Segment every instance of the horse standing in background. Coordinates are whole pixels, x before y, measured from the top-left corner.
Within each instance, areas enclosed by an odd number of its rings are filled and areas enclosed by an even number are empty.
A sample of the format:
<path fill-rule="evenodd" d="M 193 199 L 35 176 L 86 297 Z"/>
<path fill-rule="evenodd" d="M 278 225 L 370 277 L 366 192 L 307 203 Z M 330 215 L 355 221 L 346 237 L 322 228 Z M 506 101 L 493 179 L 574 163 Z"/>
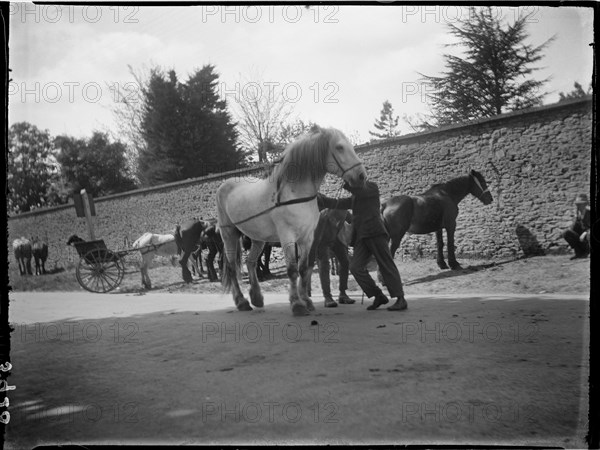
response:
<path fill-rule="evenodd" d="M 33 256 L 35 263 L 35 269 L 36 275 L 46 274 L 45 263 L 48 257 L 48 247 L 47 243 L 42 241 L 36 236 L 31 238 L 32 246 L 32 250 Z"/>
<path fill-rule="evenodd" d="M 32 274 L 31 260 L 32 258 L 32 246 L 30 241 L 24 237 L 14 239 L 13 244 L 13 252 L 18 264 L 19 268 L 20 275 Z"/>
<path fill-rule="evenodd" d="M 272 277 L 269 266 L 273 246 L 280 247 L 280 243 L 272 243 L 266 242 L 264 246 L 263 250 L 259 256 L 257 262 L 257 274 L 259 281 L 263 281 L 267 279 Z M 250 238 L 243 234 L 241 238 L 242 242 L 242 247 L 245 251 L 249 251 L 251 247 L 252 242 Z"/>
<path fill-rule="evenodd" d="M 219 228 L 218 229 L 217 219 L 212 218 L 207 220 L 207 226 L 204 231 L 201 240 L 201 247 L 208 249 L 208 254 L 206 260 L 207 271 L 210 282 L 218 281 L 217 273 L 214 267 L 214 261 L 217 255 L 219 255 L 218 264 L 219 269 L 222 274 L 223 268 L 223 242 Z"/>
<path fill-rule="evenodd" d="M 352 231 L 352 215 L 349 211 L 340 209 L 322 209 L 320 213 L 319 221 L 315 230 L 315 235 L 309 258 L 309 265 L 314 265 L 315 260 L 318 261 L 319 278 L 324 298 L 324 306 L 329 308 L 338 306 L 331 293 L 329 273 L 330 267 L 330 258 L 332 263 L 336 258 L 340 265 L 337 271 L 339 278 L 339 292 L 338 303 L 343 304 L 352 304 L 356 302 L 345 293 L 348 287 L 349 267 L 348 245 L 351 241 Z M 332 264 L 332 269 L 336 264 Z"/>
<path fill-rule="evenodd" d="M 458 204 L 470 193 L 485 205 L 492 203 L 493 199 L 483 175 L 472 169 L 467 176 L 462 176 L 441 184 L 435 184 L 422 194 L 415 196 L 402 195 L 393 197 L 382 203 L 381 210 L 385 225 L 391 240 L 390 250 L 393 257 L 405 233 L 416 234 L 425 234 L 436 232 L 437 244 L 437 263 L 440 269 L 448 269 L 443 254 L 443 237 L 442 230 L 446 229 L 447 239 L 448 261 L 451 269 L 456 270 L 461 268 L 455 257 L 454 235 L 456 227 L 456 219 L 459 211 Z"/>
<path fill-rule="evenodd" d="M 155 234 L 146 232 L 132 244 L 132 248 L 139 249 L 142 257 L 142 261 L 140 269 L 141 273 L 143 287 L 147 289 L 152 289 L 151 281 L 148 274 L 148 269 L 152 260 L 156 256 L 172 257 L 178 254 L 178 248 L 174 234 Z"/>
<path fill-rule="evenodd" d="M 182 278 L 187 283 L 192 283 L 192 275 L 187 265 L 189 257 L 194 252 L 198 250 L 198 245 L 202 245 L 202 238 L 204 231 L 209 225 L 208 221 L 192 219 L 186 222 L 182 225 L 177 225 L 174 234 L 175 240 L 180 251 L 179 263 L 182 269 Z M 194 258 L 192 262 L 194 265 Z"/>
<path fill-rule="evenodd" d="M 365 185 L 366 172 L 348 139 L 339 130 L 314 127 L 311 131 L 287 146 L 280 161 L 266 178 L 260 179 L 232 178 L 227 180 L 218 188 L 216 198 L 219 226 L 225 249 L 225 260 L 222 283 L 226 291 L 232 290 L 235 304 L 239 311 L 250 311 L 252 307 L 241 291 L 238 280 L 241 258 L 240 238 L 243 233 L 251 238 L 252 244 L 247 260 L 247 265 L 250 283 L 250 300 L 255 307 L 263 307 L 264 302 L 256 272 L 257 260 L 266 242 L 281 242 L 287 266 L 288 277 L 290 281 L 289 300 L 294 315 L 306 315 L 315 308 L 307 293 L 312 269 L 307 262 L 319 216 L 316 199 L 317 193 L 326 173 L 337 175 L 353 186 Z"/>

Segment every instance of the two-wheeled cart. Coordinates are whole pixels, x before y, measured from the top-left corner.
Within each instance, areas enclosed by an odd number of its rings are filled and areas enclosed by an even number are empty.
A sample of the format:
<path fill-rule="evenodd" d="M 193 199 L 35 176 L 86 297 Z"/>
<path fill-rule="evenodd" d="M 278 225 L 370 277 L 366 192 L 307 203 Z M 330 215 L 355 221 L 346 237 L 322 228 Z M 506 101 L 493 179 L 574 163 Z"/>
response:
<path fill-rule="evenodd" d="M 117 251 L 108 250 L 104 240 L 99 240 L 85 241 L 73 243 L 80 257 L 76 270 L 76 277 L 80 285 L 85 289 L 91 292 L 98 293 L 104 293 L 109 292 L 119 286 L 126 272 L 124 258 L 128 254 L 134 252 L 139 252 L 140 248 Z"/>

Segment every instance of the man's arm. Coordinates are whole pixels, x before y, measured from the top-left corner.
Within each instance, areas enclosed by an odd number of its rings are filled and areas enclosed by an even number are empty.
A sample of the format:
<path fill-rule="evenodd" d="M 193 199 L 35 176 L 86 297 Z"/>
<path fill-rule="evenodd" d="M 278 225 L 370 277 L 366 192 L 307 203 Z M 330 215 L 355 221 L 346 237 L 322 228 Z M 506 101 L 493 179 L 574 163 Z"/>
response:
<path fill-rule="evenodd" d="M 330 209 L 351 209 L 352 201 L 351 197 L 338 199 L 327 197 L 319 193 L 317 197 L 318 206 L 320 210 L 327 208 Z"/>
<path fill-rule="evenodd" d="M 379 197 L 379 191 L 378 187 L 375 183 L 371 182 L 367 182 L 364 187 L 353 187 L 348 184 L 348 182 L 344 182 L 343 188 L 351 193 L 357 197 Z"/>

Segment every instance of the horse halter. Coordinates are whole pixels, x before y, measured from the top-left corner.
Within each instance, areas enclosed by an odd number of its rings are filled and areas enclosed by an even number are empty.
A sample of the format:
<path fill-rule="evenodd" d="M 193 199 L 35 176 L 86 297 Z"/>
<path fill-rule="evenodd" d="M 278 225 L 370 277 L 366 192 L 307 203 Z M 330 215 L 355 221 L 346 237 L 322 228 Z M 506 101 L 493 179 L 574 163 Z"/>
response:
<path fill-rule="evenodd" d="M 490 193 L 489 188 L 487 188 L 484 190 L 480 182 L 476 176 L 472 175 L 470 175 L 473 179 L 475 182 L 475 183 L 481 191 L 481 193 L 476 196 L 480 199 L 486 192 Z"/>
<path fill-rule="evenodd" d="M 331 152 L 331 155 L 338 167 L 342 172 L 340 176 L 341 177 L 343 177 L 345 173 L 349 172 L 350 171 L 356 167 L 361 165 L 364 164 L 360 161 L 359 161 L 351 166 L 345 170 L 338 160 L 333 152 Z"/>

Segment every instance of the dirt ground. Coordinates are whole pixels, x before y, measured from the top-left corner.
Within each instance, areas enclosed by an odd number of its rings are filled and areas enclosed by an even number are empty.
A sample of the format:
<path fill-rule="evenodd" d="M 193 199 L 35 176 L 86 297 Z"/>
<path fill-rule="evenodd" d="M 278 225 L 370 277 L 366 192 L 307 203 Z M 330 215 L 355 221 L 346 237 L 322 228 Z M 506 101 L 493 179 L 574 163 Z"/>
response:
<path fill-rule="evenodd" d="M 589 293 L 590 285 L 589 258 L 570 260 L 570 255 L 549 255 L 526 258 L 498 260 L 470 259 L 459 260 L 464 269 L 455 271 L 439 269 L 434 259 L 402 260 L 397 257 L 396 262 L 404 284 L 406 295 L 469 293 L 525 293 L 529 294 L 548 293 Z M 223 291 L 219 282 L 209 282 L 205 275 L 201 278 L 195 276 L 192 284 L 183 283 L 179 266 L 174 266 L 165 261 L 160 260 L 155 262 L 149 273 L 153 287 L 152 291 L 169 292 L 219 293 Z M 10 269 L 10 278 L 13 289 L 17 291 L 73 291 L 82 290 L 76 279 L 74 265 L 67 270 L 60 268 L 47 275 L 20 277 L 14 265 Z M 126 268 L 127 272 L 120 286 L 113 292 L 143 292 L 136 255 L 131 255 L 127 260 Z M 276 262 L 270 266 L 274 277 L 261 283 L 261 288 L 266 292 L 283 292 L 287 291 L 288 281 L 283 265 Z M 321 293 L 316 267 L 312 279 L 313 292 Z M 349 291 L 359 292 L 360 288 L 350 275 L 349 284 Z M 332 276 L 332 293 L 336 294 L 337 284 L 337 276 Z M 374 264 L 369 268 L 375 270 Z"/>
<path fill-rule="evenodd" d="M 365 311 L 355 282 L 351 279 L 350 290 L 359 303 L 331 309 L 322 308 L 317 276 L 312 277 L 317 311 L 307 317 L 294 318 L 287 303 L 287 280 L 281 267 L 275 267 L 275 278 L 261 284 L 266 294 L 264 311 L 238 312 L 231 306 L 220 310 L 202 311 L 202 294 L 221 293 L 220 284 L 200 280 L 188 285 L 181 283 L 179 269 L 168 265 L 152 268 L 150 275 L 155 287 L 152 295 L 164 294 L 165 310 L 177 307 L 183 297 L 198 294 L 198 308 L 192 311 L 161 311 L 117 317 L 17 324 L 12 340 L 10 384 L 17 388 L 10 392 L 11 423 L 7 430 L 7 448 L 30 448 L 36 444 L 109 443 L 231 444 L 235 445 L 272 443 L 385 444 L 557 445 L 569 448 L 585 448 L 589 330 L 589 259 L 570 261 L 568 254 L 507 261 L 462 260 L 462 271 L 440 271 L 432 260 L 398 261 L 410 308 L 403 312 Z M 19 290 L 79 290 L 71 270 L 41 277 L 25 277 L 14 284 L 30 282 Z M 81 296 L 81 301 L 97 302 L 114 297 L 130 303 L 143 302 L 139 274 L 129 274 L 118 291 L 126 295 L 100 294 Z"/>

